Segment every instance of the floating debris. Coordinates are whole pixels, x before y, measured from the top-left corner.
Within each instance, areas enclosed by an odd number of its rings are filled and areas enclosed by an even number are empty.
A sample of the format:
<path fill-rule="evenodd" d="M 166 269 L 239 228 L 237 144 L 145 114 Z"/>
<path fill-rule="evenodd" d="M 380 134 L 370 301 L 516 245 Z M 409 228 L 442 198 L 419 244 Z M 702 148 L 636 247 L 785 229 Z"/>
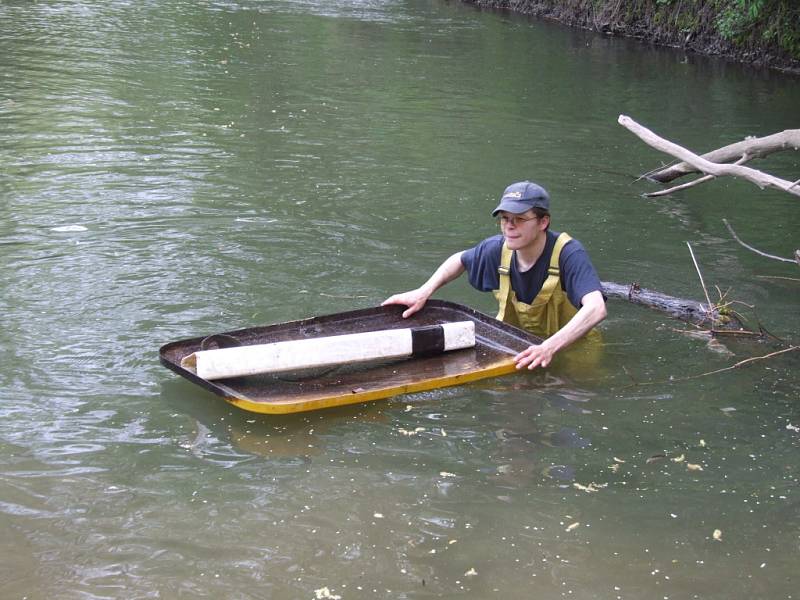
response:
<path fill-rule="evenodd" d="M 580 524 L 579 522 L 573 522 L 573 523 L 566 527 L 565 531 L 568 532 L 572 531 L 581 525 Z"/>
<path fill-rule="evenodd" d="M 573 482 L 573 487 L 581 491 L 589 493 L 600 491 L 598 490 L 607 486 L 607 484 L 598 484 L 593 482 L 588 485 L 583 485 L 577 482 Z"/>
<path fill-rule="evenodd" d="M 728 347 L 723 344 L 718 340 L 713 338 L 708 341 L 706 345 L 707 349 L 725 356 L 735 356 L 735 353 L 731 351 Z"/>
<path fill-rule="evenodd" d="M 715 529 L 712 535 L 713 539 L 717 541 L 721 541 L 722 539 L 722 531 L 719 529 Z"/>
<path fill-rule="evenodd" d="M 471 568 L 467 571 L 466 571 L 464 575 L 468 577 L 475 576 L 478 574 L 476 570 L 473 568 Z"/>
<path fill-rule="evenodd" d="M 650 457 L 646 460 L 646 464 L 651 464 L 667 458 L 667 456 L 663 454 L 655 454 Z"/>
<path fill-rule="evenodd" d="M 702 471 L 704 470 L 702 466 L 698 464 L 691 463 L 687 463 L 687 469 L 691 471 Z"/>
<path fill-rule="evenodd" d="M 444 471 L 443 471 L 438 474 L 443 477 L 456 477 L 456 474 L 450 472 Z"/>
<path fill-rule="evenodd" d="M 399 433 L 405 436 L 413 436 L 425 431 L 426 429 L 422 427 L 418 427 L 413 430 L 407 430 L 403 428 L 398 428 L 398 433 Z"/>
<path fill-rule="evenodd" d="M 51 228 L 51 231 L 60 233 L 63 232 L 67 233 L 70 232 L 83 232 L 88 230 L 87 227 L 80 225 L 67 225 L 63 226 L 59 226 Z"/>
<path fill-rule="evenodd" d="M 329 588 L 327 586 L 322 588 L 315 590 L 315 596 L 316 600 L 341 600 L 341 596 L 339 595 L 332 594 Z"/>
<path fill-rule="evenodd" d="M 681 455 L 677 457 L 673 457 L 671 460 L 676 463 L 680 463 L 684 461 L 685 460 L 685 456 L 686 455 L 682 454 Z"/>
<path fill-rule="evenodd" d="M 383 519 L 384 517 L 384 515 L 383 514 L 379 512 L 375 512 L 373 515 L 374 518 L 379 519 Z"/>

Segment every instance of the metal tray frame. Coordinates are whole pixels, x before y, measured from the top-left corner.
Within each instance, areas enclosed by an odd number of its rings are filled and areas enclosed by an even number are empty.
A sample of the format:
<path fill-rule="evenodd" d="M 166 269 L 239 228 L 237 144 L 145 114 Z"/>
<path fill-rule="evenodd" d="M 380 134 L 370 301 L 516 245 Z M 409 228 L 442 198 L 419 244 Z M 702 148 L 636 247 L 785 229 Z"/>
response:
<path fill-rule="evenodd" d="M 395 306 L 369 308 L 258 327 L 243 329 L 167 343 L 159 349 L 160 362 L 170 370 L 224 398 L 228 402 L 247 411 L 269 414 L 286 414 L 378 400 L 401 394 L 419 392 L 516 372 L 513 356 L 542 339 L 464 305 L 442 300 L 429 300 L 424 309 L 407 319 L 402 318 L 403 307 Z M 205 347 L 203 343 L 212 340 L 226 340 L 245 345 L 355 333 L 373 330 L 424 326 L 464 320 L 474 321 L 476 330 L 476 347 L 448 352 L 431 357 L 379 362 L 292 374 L 244 377 L 210 381 L 181 366 L 181 358 Z"/>

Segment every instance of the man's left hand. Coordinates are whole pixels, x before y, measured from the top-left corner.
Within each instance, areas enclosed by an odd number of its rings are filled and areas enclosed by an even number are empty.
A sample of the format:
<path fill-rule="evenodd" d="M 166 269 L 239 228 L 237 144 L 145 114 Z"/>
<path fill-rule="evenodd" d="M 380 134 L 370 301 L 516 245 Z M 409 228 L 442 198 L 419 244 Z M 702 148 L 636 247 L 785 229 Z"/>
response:
<path fill-rule="evenodd" d="M 555 352 L 546 342 L 538 345 L 532 345 L 514 357 L 517 369 L 522 369 L 526 367 L 531 371 L 537 367 L 546 367 L 550 364 Z"/>

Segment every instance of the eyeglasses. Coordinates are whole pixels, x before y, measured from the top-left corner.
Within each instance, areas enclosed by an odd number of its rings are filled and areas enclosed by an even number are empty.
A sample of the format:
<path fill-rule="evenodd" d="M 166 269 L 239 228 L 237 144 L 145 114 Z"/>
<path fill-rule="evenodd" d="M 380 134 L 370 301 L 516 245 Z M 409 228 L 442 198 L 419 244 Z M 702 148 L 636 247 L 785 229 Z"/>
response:
<path fill-rule="evenodd" d="M 514 227 L 520 226 L 526 222 L 531 221 L 538 219 L 537 216 L 527 218 L 519 216 L 510 216 L 504 215 L 497 219 L 498 223 L 502 226 L 508 226 L 510 225 Z"/>

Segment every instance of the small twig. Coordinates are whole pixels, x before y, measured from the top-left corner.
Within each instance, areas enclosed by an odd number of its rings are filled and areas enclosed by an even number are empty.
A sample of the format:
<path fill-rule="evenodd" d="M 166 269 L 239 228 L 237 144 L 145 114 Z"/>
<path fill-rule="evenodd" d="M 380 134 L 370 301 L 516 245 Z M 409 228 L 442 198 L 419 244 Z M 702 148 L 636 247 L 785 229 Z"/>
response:
<path fill-rule="evenodd" d="M 637 383 L 635 379 L 631 374 L 625 365 L 622 365 L 622 369 L 623 371 L 634 384 L 636 384 Z"/>
<path fill-rule="evenodd" d="M 746 337 L 763 337 L 763 333 L 746 330 L 714 330 L 712 333 L 714 337 L 724 337 L 728 336 L 733 337 L 739 336 Z"/>
<path fill-rule="evenodd" d="M 698 264 L 696 260 L 691 245 L 687 240 L 687 245 L 689 249 L 690 253 L 692 259 L 697 272 L 704 292 L 708 303 L 709 310 L 709 314 L 713 315 L 714 309 L 714 305 L 711 301 Z M 712 317 L 712 324 L 713 322 L 713 316 Z"/>
<path fill-rule="evenodd" d="M 755 309 L 755 305 L 748 304 L 742 301 L 737 300 L 733 300 L 725 304 L 739 304 L 746 307 L 747 308 L 753 310 Z"/>
<path fill-rule="evenodd" d="M 800 346 L 791 346 L 791 347 L 764 355 L 745 359 L 727 367 L 695 375 L 679 378 L 674 378 L 669 380 L 652 382 L 652 381 L 638 383 L 637 386 L 645 386 L 686 381 L 737 369 L 750 363 L 771 358 L 778 355 L 794 351 L 800 350 Z"/>
<path fill-rule="evenodd" d="M 705 182 L 717 178 L 713 175 L 705 175 L 689 182 L 671 187 L 667 189 L 654 192 L 645 193 L 643 196 L 649 198 L 669 195 L 675 192 L 690 188 Z"/>
<path fill-rule="evenodd" d="M 651 175 L 655 174 L 663 170 L 674 166 L 680 163 L 679 159 L 675 159 L 667 164 L 652 169 L 640 175 L 634 182 L 638 182 L 644 179 L 649 179 Z"/>
<path fill-rule="evenodd" d="M 735 240 L 741 245 L 746 248 L 762 256 L 776 260 L 786 262 L 793 263 L 796 261 L 793 259 L 788 259 L 768 254 L 757 249 L 745 243 L 740 239 L 727 220 L 728 219 L 723 218 L 722 220 Z"/>
<path fill-rule="evenodd" d="M 749 363 L 770 358 L 782 354 L 794 351 L 799 350 L 800 346 L 791 346 L 791 347 L 764 355 L 755 357 L 751 357 L 738 362 L 728 367 L 723 368 L 697 375 L 691 376 L 677 380 L 672 380 L 674 381 L 687 380 L 720 373 L 736 369 Z"/>
<path fill-rule="evenodd" d="M 755 306 L 754 305 L 753 310 L 754 316 L 758 325 L 760 331 L 761 331 L 766 335 L 776 340 L 781 343 L 786 343 L 783 339 L 773 334 L 764 327 L 761 321 Z"/>
<path fill-rule="evenodd" d="M 325 297 L 337 299 L 362 299 L 369 297 L 365 295 L 336 295 L 320 292 L 319 295 Z"/>
<path fill-rule="evenodd" d="M 772 276 L 756 275 L 756 278 L 763 279 L 770 279 L 790 281 L 796 282 L 800 282 L 800 278 L 796 278 L 781 276 Z"/>

